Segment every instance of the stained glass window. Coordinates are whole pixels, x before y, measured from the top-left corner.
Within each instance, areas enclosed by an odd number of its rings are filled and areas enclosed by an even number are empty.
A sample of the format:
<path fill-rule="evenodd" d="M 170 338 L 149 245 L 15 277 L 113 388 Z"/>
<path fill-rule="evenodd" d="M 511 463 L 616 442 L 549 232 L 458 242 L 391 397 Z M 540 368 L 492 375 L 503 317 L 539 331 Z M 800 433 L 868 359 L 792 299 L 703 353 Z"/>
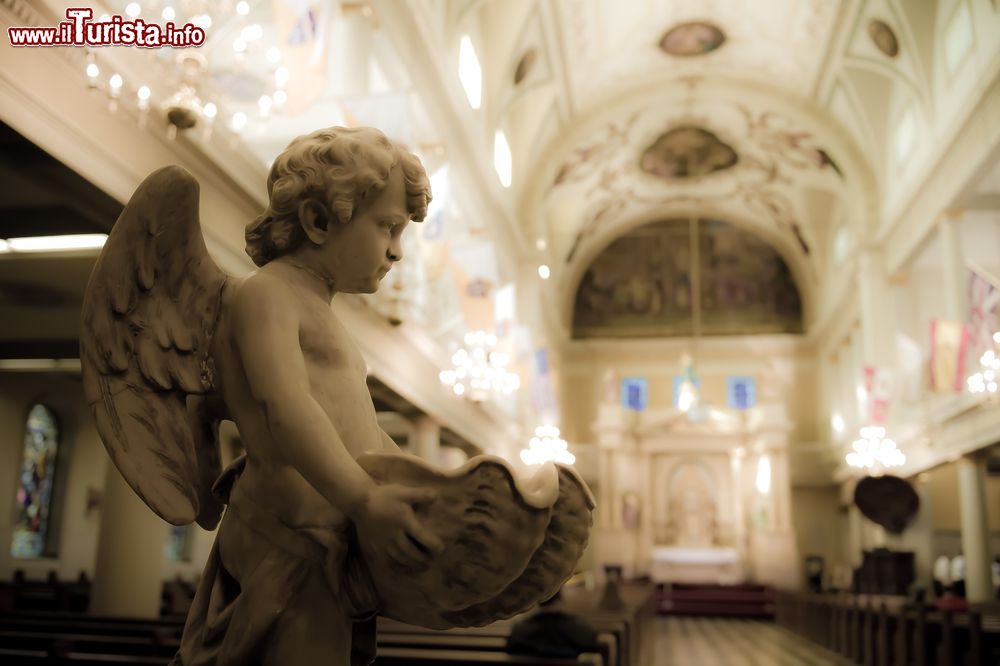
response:
<path fill-rule="evenodd" d="M 185 562 L 190 560 L 190 525 L 180 526 L 169 525 L 168 538 L 165 549 L 165 554 L 168 561 L 177 562 Z"/>
<path fill-rule="evenodd" d="M 16 558 L 39 558 L 45 555 L 50 513 L 50 503 L 54 487 L 53 483 L 59 444 L 59 430 L 54 412 L 38 403 L 30 410 L 27 422 L 23 448 L 23 455 L 16 498 L 17 502 L 17 513 L 11 546 L 11 555 Z"/>

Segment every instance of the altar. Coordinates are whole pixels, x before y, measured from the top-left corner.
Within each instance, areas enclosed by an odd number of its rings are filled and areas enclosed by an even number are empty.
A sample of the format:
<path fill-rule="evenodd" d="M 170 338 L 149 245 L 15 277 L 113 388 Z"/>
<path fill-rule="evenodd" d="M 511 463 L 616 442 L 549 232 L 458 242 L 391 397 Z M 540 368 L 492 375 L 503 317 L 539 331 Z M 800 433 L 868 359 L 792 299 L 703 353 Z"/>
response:
<path fill-rule="evenodd" d="M 650 571 L 651 578 L 655 582 L 703 583 L 727 585 L 734 585 L 745 582 L 746 578 L 740 554 L 735 548 L 693 548 L 662 546 L 653 549 Z"/>
<path fill-rule="evenodd" d="M 653 582 L 732 585 L 754 583 L 793 589 L 799 582 L 799 559 L 792 530 L 787 448 L 790 427 L 779 404 L 760 404 L 748 410 L 705 409 L 696 420 L 670 407 L 630 413 L 610 400 L 600 404 L 594 428 L 600 450 L 595 564 L 621 566 L 626 577 L 649 577 Z"/>

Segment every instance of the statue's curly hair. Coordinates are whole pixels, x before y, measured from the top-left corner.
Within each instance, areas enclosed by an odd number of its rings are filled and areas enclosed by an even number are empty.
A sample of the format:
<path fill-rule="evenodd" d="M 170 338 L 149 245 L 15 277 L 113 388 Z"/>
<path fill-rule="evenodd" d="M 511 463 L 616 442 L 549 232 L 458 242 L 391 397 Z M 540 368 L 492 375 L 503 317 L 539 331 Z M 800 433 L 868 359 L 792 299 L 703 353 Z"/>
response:
<path fill-rule="evenodd" d="M 367 198 L 377 196 L 386 186 L 392 167 L 401 166 L 405 185 L 407 212 L 412 220 L 419 222 L 425 218 L 431 195 L 428 177 L 418 158 L 374 128 L 354 128 L 332 127 L 298 137 L 276 158 L 270 170 L 267 183 L 269 202 L 267 209 L 245 228 L 246 252 L 258 267 L 295 249 L 307 239 L 299 219 L 299 204 L 306 199 L 318 201 L 330 214 L 331 220 L 348 223 L 358 205 Z"/>

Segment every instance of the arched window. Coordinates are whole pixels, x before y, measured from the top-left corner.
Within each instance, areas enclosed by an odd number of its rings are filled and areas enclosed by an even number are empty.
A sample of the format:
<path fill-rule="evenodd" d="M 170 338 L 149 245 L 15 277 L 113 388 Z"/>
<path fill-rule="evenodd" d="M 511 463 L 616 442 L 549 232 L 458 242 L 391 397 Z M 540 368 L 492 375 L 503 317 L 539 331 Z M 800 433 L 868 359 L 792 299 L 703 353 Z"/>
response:
<path fill-rule="evenodd" d="M 165 554 L 168 562 L 186 562 L 190 561 L 190 545 L 191 525 L 178 526 L 170 525 L 168 528 L 168 538 L 165 549 Z"/>
<path fill-rule="evenodd" d="M 17 511 L 11 546 L 11 555 L 16 558 L 38 558 L 47 555 L 46 549 L 48 533 L 50 504 L 54 487 L 53 482 L 59 445 L 59 432 L 57 420 L 54 413 L 44 405 L 36 404 L 30 410 L 27 421 L 23 449 L 23 455 L 16 497 Z"/>

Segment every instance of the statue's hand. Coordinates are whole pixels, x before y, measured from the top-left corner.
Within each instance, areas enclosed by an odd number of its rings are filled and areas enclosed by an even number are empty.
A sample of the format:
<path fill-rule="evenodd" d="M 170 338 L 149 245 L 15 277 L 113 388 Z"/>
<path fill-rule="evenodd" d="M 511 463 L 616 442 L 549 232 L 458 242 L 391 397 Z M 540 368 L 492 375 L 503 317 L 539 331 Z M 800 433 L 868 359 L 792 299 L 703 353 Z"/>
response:
<path fill-rule="evenodd" d="M 371 486 L 362 502 L 350 514 L 357 527 L 360 537 L 376 551 L 385 553 L 391 560 L 408 569 L 421 570 L 428 567 L 432 557 L 441 553 L 445 547 L 442 541 L 419 521 L 413 509 L 414 505 L 432 503 L 436 498 L 436 491 L 426 488 L 414 488 L 392 483 Z"/>

